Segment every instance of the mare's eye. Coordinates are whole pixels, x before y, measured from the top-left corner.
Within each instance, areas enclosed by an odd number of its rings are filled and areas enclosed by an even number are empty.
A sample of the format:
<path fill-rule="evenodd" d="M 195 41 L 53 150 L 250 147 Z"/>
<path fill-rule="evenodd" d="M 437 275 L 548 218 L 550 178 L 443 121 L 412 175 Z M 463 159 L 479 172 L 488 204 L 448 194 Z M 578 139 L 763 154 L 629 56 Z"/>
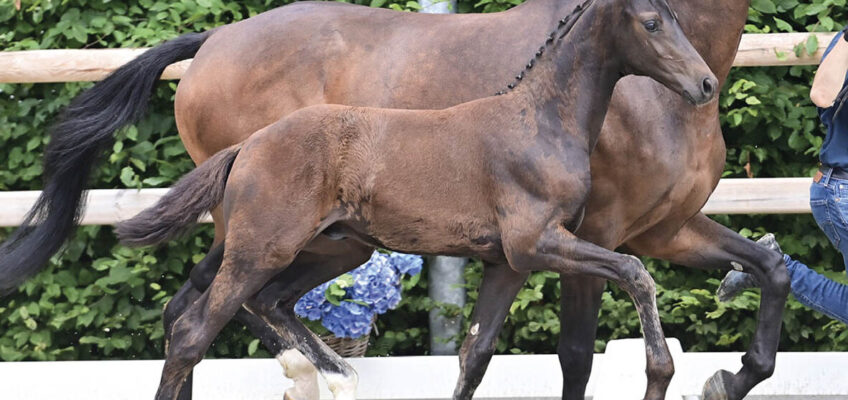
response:
<path fill-rule="evenodd" d="M 659 30 L 660 26 L 659 22 L 656 20 L 648 20 L 643 23 L 645 28 L 648 32 L 656 32 Z"/>

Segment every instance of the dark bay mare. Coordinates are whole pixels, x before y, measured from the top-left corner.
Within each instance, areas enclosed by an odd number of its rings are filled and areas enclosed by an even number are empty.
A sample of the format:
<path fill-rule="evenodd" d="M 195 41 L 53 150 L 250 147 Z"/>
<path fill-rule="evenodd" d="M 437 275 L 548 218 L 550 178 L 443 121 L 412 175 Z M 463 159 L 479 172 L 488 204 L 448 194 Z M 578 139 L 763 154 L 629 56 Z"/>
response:
<path fill-rule="evenodd" d="M 280 289 L 266 284 L 285 270 L 318 234 L 351 239 L 373 246 L 411 253 L 474 256 L 494 268 L 510 269 L 523 277 L 535 270 L 548 270 L 569 276 L 587 274 L 614 281 L 633 298 L 645 335 L 648 383 L 644 399 L 663 400 L 674 369 L 659 321 L 653 280 L 636 257 L 620 254 L 579 239 L 572 233 L 582 220 L 591 184 L 589 164 L 616 82 L 627 74 L 649 76 L 696 104 L 704 104 L 715 99 L 717 82 L 704 61 L 689 43 L 665 0 L 588 0 L 559 22 L 527 67 L 503 93 L 442 110 L 410 110 L 318 105 L 302 109 L 255 133 L 245 143 L 221 151 L 177 183 L 159 203 L 117 227 L 118 236 L 130 244 L 149 244 L 168 239 L 221 201 L 226 226 L 223 262 L 211 285 L 174 323 L 157 399 L 175 399 L 193 366 L 200 361 L 221 328 L 245 305 L 251 313 L 263 319 L 281 335 L 302 343 L 298 348 L 322 371 L 336 399 L 354 398 L 357 378 L 350 366 L 278 306 Z M 312 269 L 302 273 L 324 277 L 324 273 Z M 515 294 L 500 294 L 512 302 Z"/>
<path fill-rule="evenodd" d="M 402 108 L 442 108 L 491 94 L 509 81 L 538 45 L 536 38 L 556 27 L 556 19 L 574 7 L 575 0 L 531 0 L 509 11 L 495 14 L 442 16 L 400 13 L 332 3 L 298 3 L 210 32 L 183 36 L 150 50 L 74 100 L 55 129 L 45 159 L 46 184 L 43 195 L 26 224 L 0 248 L 0 289 L 9 291 L 38 270 L 71 233 L 85 181 L 101 150 L 110 148 L 114 130 L 142 116 L 144 105 L 161 70 L 172 62 L 196 56 L 191 68 L 179 85 L 176 110 L 178 125 L 188 151 L 198 164 L 221 149 L 241 141 L 256 130 L 301 107 L 324 102 Z M 649 79 L 628 76 L 619 82 L 596 150 L 592 155 L 592 187 L 579 237 L 609 249 L 625 244 L 630 250 L 696 268 L 727 269 L 734 260 L 759 277 L 764 286 L 758 331 L 737 375 L 720 372 L 705 386 L 707 398 L 739 399 L 773 371 L 782 311 L 788 286 L 779 255 L 763 249 L 698 213 L 719 179 L 724 163 L 725 149 L 718 122 L 718 105 L 695 108 Z M 573 276 L 562 280 L 562 330 L 559 349 L 564 379 L 563 398 L 582 398 L 589 375 L 603 279 Z M 671 0 L 686 34 L 722 83 L 730 69 L 747 14 L 748 1 L 722 0 Z M 486 267 L 474 323 L 480 324 L 479 335 L 469 335 L 460 354 L 464 377 L 478 380 L 494 348 L 492 344 L 509 306 L 493 295 L 517 289 L 512 270 Z M 350 240 L 332 241 L 322 235 L 283 273 L 320 266 L 322 271 L 342 271 L 367 259 L 370 248 Z M 200 294 L 194 287 L 205 288 L 220 263 L 220 245 L 216 256 L 209 257 L 192 273 L 193 281 L 186 284 L 166 309 L 166 327 Z M 243 311 L 238 315 L 275 354 L 288 347 L 264 322 Z M 292 298 L 298 290 L 289 288 L 280 297 Z M 468 385 L 457 391 L 470 396 Z M 620 168 L 638 163 L 639 168 Z"/>

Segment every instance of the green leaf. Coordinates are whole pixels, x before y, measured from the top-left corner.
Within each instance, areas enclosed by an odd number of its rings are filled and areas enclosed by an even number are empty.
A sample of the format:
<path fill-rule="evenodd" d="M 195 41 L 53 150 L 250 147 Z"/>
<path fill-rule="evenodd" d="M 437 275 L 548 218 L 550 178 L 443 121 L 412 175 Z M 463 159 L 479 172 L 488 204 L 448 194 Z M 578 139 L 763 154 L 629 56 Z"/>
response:
<path fill-rule="evenodd" d="M 819 45 L 818 39 L 816 35 L 812 34 L 810 34 L 807 39 L 806 42 L 806 49 L 807 55 L 811 56 L 815 54 L 818 49 Z"/>
<path fill-rule="evenodd" d="M 751 7 L 760 12 L 767 14 L 773 14 L 777 12 L 777 10 L 772 0 L 751 0 Z"/>
<path fill-rule="evenodd" d="M 248 346 L 247 353 L 251 356 L 255 354 L 257 350 L 260 343 L 259 339 L 255 339 L 250 342 Z"/>
<path fill-rule="evenodd" d="M 131 167 L 124 167 L 121 171 L 120 178 L 121 182 L 127 187 L 131 187 L 135 185 L 134 182 L 136 178 L 136 174 Z"/>
<path fill-rule="evenodd" d="M 778 29 L 784 32 L 792 32 L 793 30 L 792 26 L 787 22 L 777 17 L 773 17 L 775 23 Z"/>

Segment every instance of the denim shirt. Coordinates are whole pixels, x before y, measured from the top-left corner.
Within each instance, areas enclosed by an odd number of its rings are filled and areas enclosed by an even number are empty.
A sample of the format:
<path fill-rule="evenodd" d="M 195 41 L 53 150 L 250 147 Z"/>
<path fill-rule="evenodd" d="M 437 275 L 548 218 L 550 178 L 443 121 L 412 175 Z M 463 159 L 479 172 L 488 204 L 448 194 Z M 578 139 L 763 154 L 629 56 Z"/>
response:
<path fill-rule="evenodd" d="M 848 105 L 847 103 L 834 119 L 834 114 L 839 106 L 837 103 L 832 106 L 827 108 L 818 108 L 820 118 L 826 129 L 826 137 L 822 145 L 820 156 L 820 160 L 823 165 L 829 167 L 836 167 L 844 170 L 848 170 Z M 833 40 L 826 50 L 822 59 L 824 60 L 839 40 L 843 40 L 842 37 L 843 33 L 841 31 Z M 842 86 L 848 85 L 848 75 Z"/>

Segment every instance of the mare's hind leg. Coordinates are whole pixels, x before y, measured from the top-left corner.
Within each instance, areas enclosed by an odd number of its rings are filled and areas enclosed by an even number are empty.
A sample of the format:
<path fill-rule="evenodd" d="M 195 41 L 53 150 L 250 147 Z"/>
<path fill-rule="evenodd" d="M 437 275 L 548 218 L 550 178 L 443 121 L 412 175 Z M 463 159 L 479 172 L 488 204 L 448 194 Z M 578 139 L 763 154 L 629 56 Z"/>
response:
<path fill-rule="evenodd" d="M 280 279 L 267 286 L 254 298 L 248 301 L 245 306 L 253 313 L 260 317 L 282 337 L 291 343 L 295 344 L 294 348 L 282 351 L 281 355 L 284 360 L 296 356 L 297 350 L 322 374 L 336 400 L 354 400 L 358 378 L 355 370 L 306 327 L 296 316 L 293 311 L 293 306 L 297 299 L 314 285 L 306 289 L 300 289 L 290 281 Z M 320 278 L 312 277 L 309 280 L 318 284 L 332 278 L 322 274 Z M 318 271 L 311 269 L 308 275 L 313 275 Z M 288 293 L 283 295 L 281 301 L 281 293 Z"/>
<path fill-rule="evenodd" d="M 520 273 L 510 268 L 508 264 L 496 265 L 485 263 L 480 289 L 471 320 L 470 330 L 465 339 L 459 352 L 460 364 L 460 375 L 453 395 L 453 399 L 471 399 L 482 379 L 489 362 L 494 354 L 497 339 L 511 305 L 527 278 L 528 273 Z"/>
<path fill-rule="evenodd" d="M 757 384 L 771 376 L 774 370 L 782 320 L 782 314 L 789 291 L 789 277 L 781 255 L 741 236 L 699 213 L 687 222 L 685 226 L 671 238 L 660 233 L 650 231 L 626 244 L 641 254 L 665 259 L 675 263 L 702 269 L 730 269 L 732 265 L 739 266 L 747 272 L 755 275 L 762 290 L 757 330 L 747 352 L 742 359 L 743 367 L 735 374 L 721 369 L 705 383 L 703 400 L 740 400 Z"/>

